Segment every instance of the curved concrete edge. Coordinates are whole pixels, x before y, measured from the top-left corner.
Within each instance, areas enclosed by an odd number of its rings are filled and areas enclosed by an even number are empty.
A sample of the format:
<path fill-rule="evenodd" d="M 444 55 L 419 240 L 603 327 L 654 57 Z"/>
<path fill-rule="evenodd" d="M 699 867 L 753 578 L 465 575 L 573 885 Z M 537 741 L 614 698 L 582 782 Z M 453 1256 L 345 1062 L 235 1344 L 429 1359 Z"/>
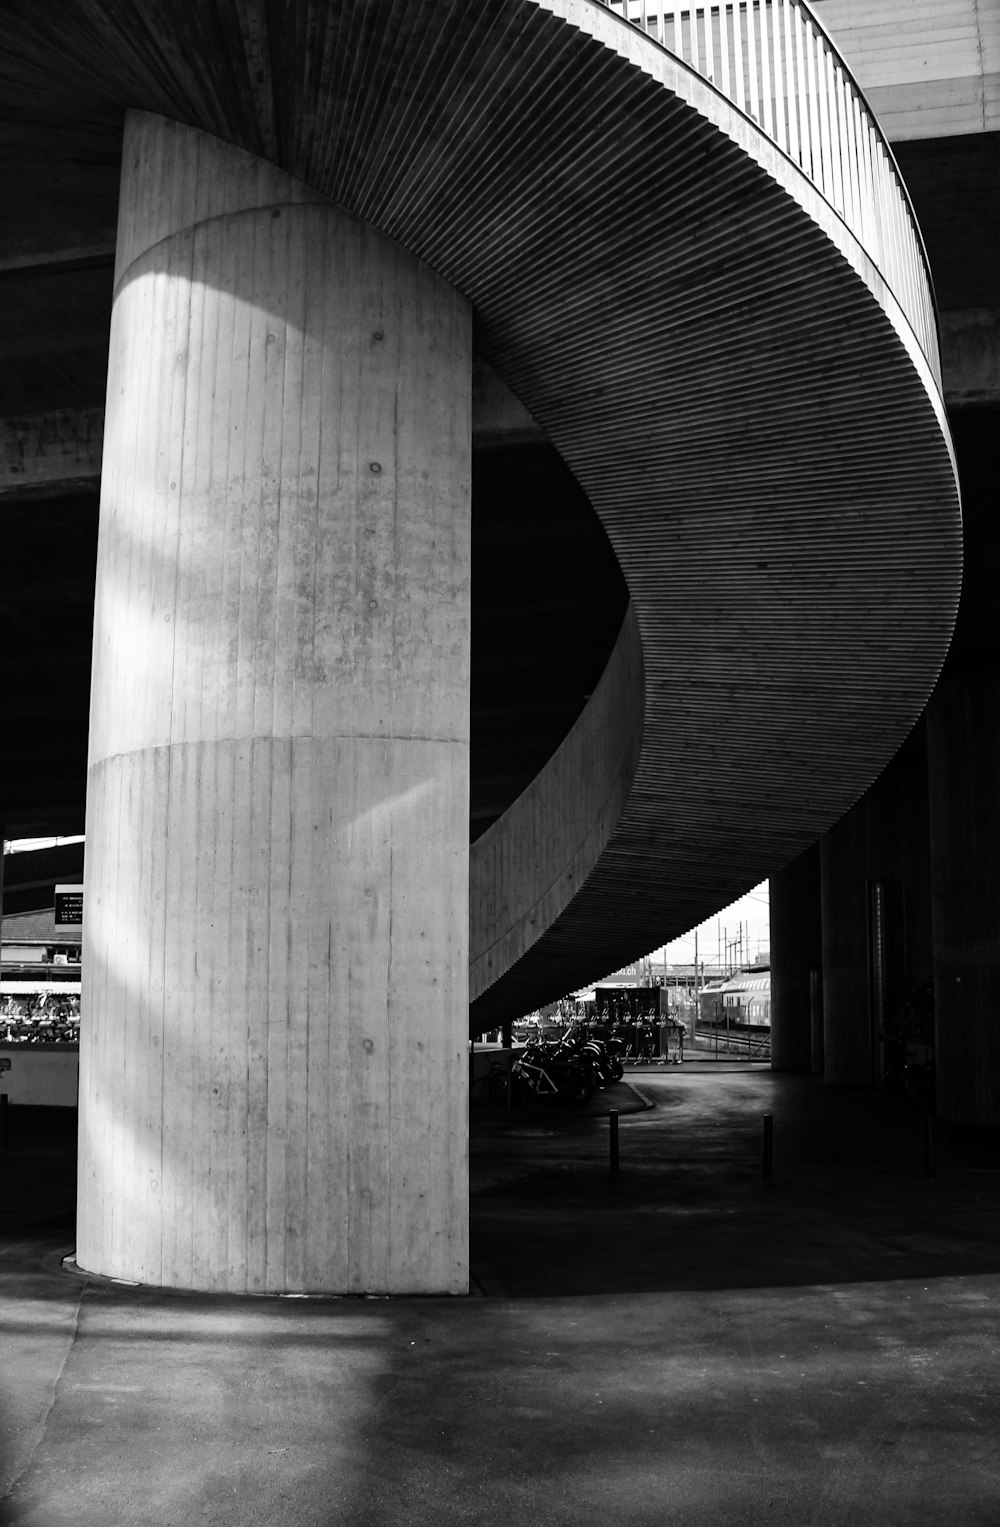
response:
<path fill-rule="evenodd" d="M 644 707 L 643 663 L 637 619 L 630 604 L 614 648 L 594 694 L 566 739 L 539 775 L 470 850 L 470 1000 L 474 1000 L 518 960 L 559 916 L 597 862 L 619 819 L 630 790 L 641 745 Z"/>
<path fill-rule="evenodd" d="M 247 216 L 248 207 L 258 212 L 329 201 L 295 175 L 213 133 L 202 130 L 200 137 L 178 130 L 178 123 L 150 110 L 130 109 L 126 114 L 126 151 L 132 162 L 123 162 L 115 267 L 116 295 L 137 260 L 160 244 L 179 234 L 189 240 L 201 226 L 228 216 Z M 212 162 L 222 152 L 226 157 L 226 174 L 219 174 Z M 157 195 L 159 188 L 168 183 L 174 188 L 169 196 Z"/>
<path fill-rule="evenodd" d="M 535 4 L 594 38 L 662 85 L 726 135 L 757 163 L 800 204 L 866 282 L 884 309 L 940 404 L 940 417 L 944 421 L 939 347 L 935 357 L 926 356 L 906 312 L 875 260 L 809 175 L 749 116 L 712 83 L 659 42 L 597 0 L 534 0 Z M 922 276 L 932 303 L 934 298 L 926 270 Z M 829 38 L 831 47 L 836 50 L 835 39 Z"/>
<path fill-rule="evenodd" d="M 666 744 L 663 719 L 667 712 L 664 661 L 676 669 L 676 645 L 669 643 L 655 578 L 650 576 L 650 544 L 623 528 L 628 490 L 614 482 L 610 499 L 605 493 L 591 397 L 571 401 L 567 367 L 559 367 L 559 385 L 551 385 L 538 356 L 526 365 L 500 326 L 487 321 L 482 328 L 487 358 L 544 428 L 584 488 L 605 525 L 629 583 L 640 625 L 647 692 L 642 745 L 635 777 L 620 824 L 586 886 L 545 931 L 534 928 L 523 973 L 513 974 L 513 961 L 493 971 L 481 1021 L 487 1024 L 505 1010 L 516 1011 L 563 993 L 570 984 L 565 951 L 575 932 L 580 949 L 607 944 L 600 968 L 609 969 L 652 945 L 643 937 L 662 938 L 664 921 L 674 923 L 661 906 L 656 933 L 644 935 L 639 923 L 650 920 L 636 890 L 655 855 L 673 860 L 677 875 L 693 872 L 691 833 L 673 843 L 669 831 L 658 844 L 655 823 L 680 821 L 675 753 Z M 894 375 L 908 402 L 899 404 L 898 419 L 906 423 L 907 406 L 928 439 L 932 434 L 948 466 L 936 487 L 942 528 L 946 501 L 957 507 L 956 465 L 937 374 L 896 297 L 870 255 L 812 181 L 758 128 L 707 83 L 659 46 L 587 0 L 540 0 L 541 7 L 605 45 L 712 125 L 767 176 L 777 194 L 788 198 L 786 241 L 792 239 L 798 212 L 813 230 L 809 243 L 827 242 L 826 270 L 831 290 L 849 274 L 858 281 L 873 303 L 866 323 L 881 381 Z M 761 841 L 754 845 L 755 860 L 741 880 L 730 869 L 715 901 L 703 894 L 697 915 L 675 925 L 678 932 L 753 884 L 769 869 L 806 845 L 861 792 L 893 753 L 918 715 L 943 661 L 957 603 L 959 548 L 943 542 L 937 582 L 939 605 L 934 633 L 921 624 L 920 653 L 908 657 L 910 672 L 887 712 L 880 708 L 877 726 L 850 776 L 844 759 L 838 760 L 839 783 L 812 780 L 799 789 L 801 821 L 776 836 L 770 861 Z M 597 913 L 598 888 L 621 904 L 623 927 L 612 951 L 608 916 Z M 856 500 L 871 527 L 857 537 L 856 559 L 883 517 L 863 498 Z M 837 352 L 835 337 L 828 348 L 844 385 L 853 362 Z M 733 788 L 719 795 L 719 808 L 745 809 L 747 801 Z M 709 789 L 685 814 L 706 821 L 713 792 Z M 794 751 L 816 730 L 821 718 L 814 702 Z M 772 818 L 772 830 L 785 809 L 775 801 L 760 812 Z M 848 564 L 853 555 L 846 541 L 836 560 Z M 865 672 L 860 679 L 867 705 L 872 678 Z M 871 490 L 877 495 L 884 475 L 881 463 Z M 897 419 L 886 416 L 883 427 L 891 438 Z M 657 902 L 656 887 L 647 884 L 647 901 Z M 851 533 L 848 515 L 840 513 L 842 530 Z M 672 781 L 666 795 L 662 787 L 665 768 Z M 580 964 L 572 978 L 578 982 L 587 973 Z M 776 674 L 771 687 L 782 691 L 782 676 Z"/>
<path fill-rule="evenodd" d="M 626 1077 L 622 1079 L 624 1083 L 639 1101 L 641 1107 L 639 1111 L 647 1111 L 656 1109 L 658 1106 L 655 1100 L 646 1094 L 645 1092 Z"/>

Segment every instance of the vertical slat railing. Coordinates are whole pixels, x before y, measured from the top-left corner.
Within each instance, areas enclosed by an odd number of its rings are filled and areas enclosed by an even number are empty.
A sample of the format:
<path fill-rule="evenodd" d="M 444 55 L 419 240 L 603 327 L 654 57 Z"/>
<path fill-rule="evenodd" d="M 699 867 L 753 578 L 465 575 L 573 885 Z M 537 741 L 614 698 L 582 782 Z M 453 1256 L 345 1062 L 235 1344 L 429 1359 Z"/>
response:
<path fill-rule="evenodd" d="M 859 101 L 855 99 L 856 134 L 860 149 L 860 160 L 863 189 L 864 222 L 863 239 L 866 249 L 870 247 L 874 226 L 873 210 L 874 206 L 874 188 L 871 175 L 870 148 L 867 119 Z"/>
<path fill-rule="evenodd" d="M 936 323 L 924 249 L 892 157 L 864 99 L 805 0 L 625 0 L 595 0 L 659 42 L 718 89 L 753 120 L 802 169 L 869 252 L 902 307 L 935 371 L 939 365 Z"/>
<path fill-rule="evenodd" d="M 844 202 L 844 217 L 849 227 L 854 228 L 856 219 L 853 191 L 851 159 L 846 104 L 846 93 L 844 72 L 838 60 L 834 67 L 836 88 L 838 123 L 838 138 L 841 154 L 841 165 Z"/>
<path fill-rule="evenodd" d="M 740 0 L 736 0 L 732 10 L 733 26 L 733 62 L 735 85 L 735 101 L 740 110 L 746 111 L 746 98 L 743 30 L 741 18 L 743 9 Z"/>
<path fill-rule="evenodd" d="M 805 53 L 805 30 L 803 26 L 803 14 L 800 6 L 795 5 L 790 8 L 793 12 L 793 26 L 796 60 L 797 95 L 800 115 L 799 126 L 801 141 L 800 161 L 805 172 L 812 178 L 812 128 L 811 115 L 813 102 L 807 84 Z"/>
<path fill-rule="evenodd" d="M 825 196 L 830 200 L 831 171 L 828 118 L 824 115 L 826 104 L 822 41 L 815 31 L 808 29 L 811 77 L 815 84 L 816 113 L 819 148 L 818 174 L 813 177 Z"/>
<path fill-rule="evenodd" d="M 851 179 L 851 190 L 853 209 L 852 227 L 860 237 L 863 226 L 863 212 L 861 200 L 861 185 L 859 163 L 859 154 L 856 137 L 854 108 L 855 98 L 848 77 L 842 72 L 845 118 L 845 135 Z"/>
<path fill-rule="evenodd" d="M 775 0 L 765 8 L 771 18 L 771 56 L 774 62 L 774 121 L 780 146 L 788 154 L 788 100 L 785 87 L 785 58 L 782 51 L 782 0 Z"/>
<path fill-rule="evenodd" d="M 886 183 L 884 156 L 881 143 L 875 136 L 873 140 L 875 178 L 877 190 L 876 207 L 878 226 L 878 239 L 877 248 L 873 251 L 879 268 L 884 270 L 888 266 L 890 255 L 888 187 Z"/>
<path fill-rule="evenodd" d="M 761 111 L 758 70 L 756 61 L 757 57 L 756 27 L 755 8 L 753 0 L 749 0 L 746 10 L 747 26 L 748 81 L 750 94 L 750 112 L 754 120 L 759 124 L 761 120 Z"/>
<path fill-rule="evenodd" d="M 758 10 L 758 36 L 760 44 L 760 75 L 764 130 L 774 140 L 780 142 L 776 134 L 772 103 L 773 94 L 772 87 L 772 68 L 770 58 L 770 48 L 768 19 L 769 7 L 761 6 Z"/>
<path fill-rule="evenodd" d="M 882 149 L 879 156 L 882 174 L 882 193 L 886 204 L 884 270 L 894 269 L 897 257 L 896 244 L 896 223 L 891 193 L 892 187 L 892 178 L 887 154 Z"/>
<path fill-rule="evenodd" d="M 818 39 L 813 29 L 807 25 L 804 28 L 807 63 L 807 75 L 811 106 L 810 113 L 813 147 L 813 168 L 812 177 L 822 190 L 825 176 L 823 161 L 821 104 L 818 79 L 817 62 Z"/>
<path fill-rule="evenodd" d="M 719 13 L 719 47 L 721 71 L 721 87 L 723 92 L 729 99 L 733 99 L 733 94 L 730 70 L 730 19 L 733 8 L 729 0 L 723 0 Z"/>
<path fill-rule="evenodd" d="M 716 77 L 714 43 L 712 24 L 712 11 L 709 5 L 698 7 L 702 25 L 703 53 L 705 62 L 703 73 L 712 83 L 716 83 Z"/>
<path fill-rule="evenodd" d="M 789 151 L 792 158 L 801 164 L 799 132 L 799 106 L 802 98 L 797 88 L 797 76 L 792 39 L 791 0 L 780 0 L 782 19 L 783 43 L 785 60 L 784 91 L 787 112 Z"/>
<path fill-rule="evenodd" d="M 824 54 L 827 102 L 830 128 L 833 204 L 837 211 L 846 218 L 846 204 L 844 192 L 835 64 L 830 49 L 824 46 Z"/>
<path fill-rule="evenodd" d="M 843 216 L 848 228 L 853 228 L 853 198 L 850 192 L 850 154 L 847 145 L 847 129 L 844 120 L 844 73 L 840 66 L 840 60 L 831 60 L 834 72 L 834 106 L 837 113 L 837 146 L 840 150 L 840 193 L 843 198 Z"/>

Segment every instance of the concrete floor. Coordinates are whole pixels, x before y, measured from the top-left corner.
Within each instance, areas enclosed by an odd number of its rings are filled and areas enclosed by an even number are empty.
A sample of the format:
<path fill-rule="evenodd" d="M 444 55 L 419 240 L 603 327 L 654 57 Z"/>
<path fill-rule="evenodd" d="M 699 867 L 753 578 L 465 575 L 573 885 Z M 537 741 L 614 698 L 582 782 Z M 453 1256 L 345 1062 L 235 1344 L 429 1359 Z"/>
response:
<path fill-rule="evenodd" d="M 607 1119 L 488 1115 L 474 1119 L 472 1225 L 477 1294 L 467 1299 L 218 1301 L 87 1282 L 64 1272 L 59 1259 L 72 1241 L 72 1142 L 13 1118 L 0 1207 L 0 1522 L 26 1527 L 106 1527 L 110 1524 L 531 1524 L 796 1524 L 997 1526 L 1000 1521 L 1000 1176 L 940 1150 L 937 1177 L 925 1180 L 922 1121 L 877 1099 L 759 1070 L 689 1067 L 631 1077 L 656 1107 L 621 1117 L 621 1177 L 607 1177 Z M 775 1177 L 760 1177 L 761 1118 L 775 1115 Z"/>

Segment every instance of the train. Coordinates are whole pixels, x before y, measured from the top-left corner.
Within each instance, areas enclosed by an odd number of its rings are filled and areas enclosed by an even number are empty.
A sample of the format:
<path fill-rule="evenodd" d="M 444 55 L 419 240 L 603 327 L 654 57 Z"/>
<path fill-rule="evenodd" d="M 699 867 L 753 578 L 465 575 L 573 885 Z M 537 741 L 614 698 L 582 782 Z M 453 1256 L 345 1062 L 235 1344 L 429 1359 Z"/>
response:
<path fill-rule="evenodd" d="M 726 979 L 703 988 L 699 996 L 698 1024 L 712 1028 L 731 1027 L 770 1029 L 770 969 L 753 968 L 740 971 Z"/>

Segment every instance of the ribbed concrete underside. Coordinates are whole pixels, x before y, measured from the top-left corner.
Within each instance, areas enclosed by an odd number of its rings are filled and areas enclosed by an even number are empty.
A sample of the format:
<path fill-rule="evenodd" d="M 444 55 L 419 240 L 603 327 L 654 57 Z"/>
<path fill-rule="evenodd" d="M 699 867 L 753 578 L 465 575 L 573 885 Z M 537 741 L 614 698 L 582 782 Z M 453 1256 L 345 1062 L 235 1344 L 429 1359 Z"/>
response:
<path fill-rule="evenodd" d="M 526 957 L 479 1002 L 475 1022 L 562 992 L 691 925 L 811 841 L 863 790 L 909 729 L 934 681 L 948 643 L 960 579 L 960 529 L 954 471 L 940 411 L 893 303 L 848 236 L 799 173 L 706 85 L 589 0 L 486 0 L 474 6 L 406 0 L 305 0 L 287 9 L 256 0 L 159 0 L 140 21 L 104 0 L 65 4 L 56 36 L 32 7 L 0 20 L 0 51 L 13 60 L 11 100 L 31 117 L 91 120 L 137 106 L 198 125 L 281 164 L 425 258 L 475 304 L 478 348 L 548 431 L 600 514 L 625 572 L 642 635 L 646 690 L 643 745 L 631 798 L 589 881 Z"/>

